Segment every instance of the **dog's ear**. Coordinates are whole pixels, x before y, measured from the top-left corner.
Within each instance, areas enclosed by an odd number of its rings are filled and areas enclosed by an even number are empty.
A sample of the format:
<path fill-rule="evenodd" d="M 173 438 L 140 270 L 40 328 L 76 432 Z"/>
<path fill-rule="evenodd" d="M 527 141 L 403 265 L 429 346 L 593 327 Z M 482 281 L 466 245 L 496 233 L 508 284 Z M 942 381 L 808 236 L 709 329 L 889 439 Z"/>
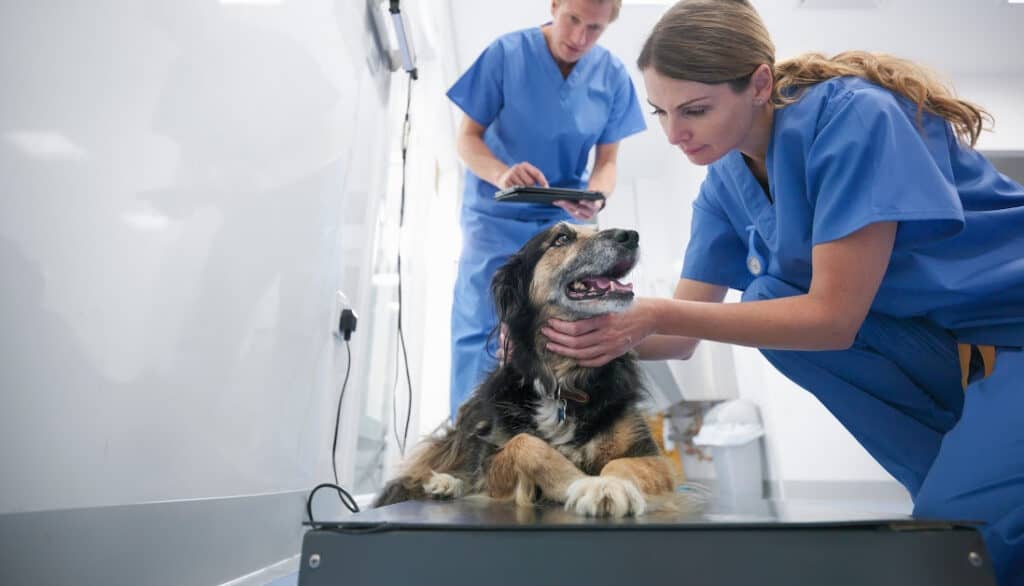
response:
<path fill-rule="evenodd" d="M 511 324 L 518 317 L 523 316 L 529 302 L 529 281 L 528 266 L 522 254 L 518 253 L 510 257 L 508 261 L 497 270 L 491 282 L 491 290 L 498 320 L 501 323 Z"/>

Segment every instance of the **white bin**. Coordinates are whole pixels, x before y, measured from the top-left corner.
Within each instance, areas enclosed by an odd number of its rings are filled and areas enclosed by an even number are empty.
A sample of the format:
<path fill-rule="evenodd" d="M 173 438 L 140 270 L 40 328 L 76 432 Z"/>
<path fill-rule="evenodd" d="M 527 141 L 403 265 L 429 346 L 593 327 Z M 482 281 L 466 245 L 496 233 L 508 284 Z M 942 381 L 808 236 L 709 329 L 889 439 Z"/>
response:
<path fill-rule="evenodd" d="M 709 410 L 700 431 L 693 439 L 695 445 L 710 447 L 716 474 L 719 492 L 724 495 L 762 498 L 764 482 L 761 441 L 764 431 L 757 406 L 749 401 L 738 399 L 722 403 Z"/>

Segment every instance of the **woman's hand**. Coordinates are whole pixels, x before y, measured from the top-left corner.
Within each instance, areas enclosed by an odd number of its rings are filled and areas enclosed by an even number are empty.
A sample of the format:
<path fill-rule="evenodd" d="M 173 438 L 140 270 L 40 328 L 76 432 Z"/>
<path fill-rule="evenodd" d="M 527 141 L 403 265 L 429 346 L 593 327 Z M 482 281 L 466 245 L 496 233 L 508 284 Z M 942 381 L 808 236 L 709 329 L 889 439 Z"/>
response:
<path fill-rule="evenodd" d="M 495 184 L 500 189 L 505 189 L 517 186 L 527 186 L 540 185 L 544 187 L 548 187 L 548 183 L 542 172 L 536 167 L 528 162 L 523 161 L 510 167 L 499 176 Z"/>
<path fill-rule="evenodd" d="M 647 299 L 637 299 L 627 312 L 607 314 L 592 318 L 572 322 L 552 318 L 540 332 L 550 340 L 546 348 L 555 353 L 576 359 L 580 366 L 589 367 L 601 366 L 628 352 L 646 338 L 655 333 L 654 316 Z"/>
<path fill-rule="evenodd" d="M 589 220 L 595 216 L 604 206 L 603 200 L 581 200 L 577 201 L 567 200 L 555 200 L 552 204 L 563 209 L 575 218 L 579 220 Z"/>

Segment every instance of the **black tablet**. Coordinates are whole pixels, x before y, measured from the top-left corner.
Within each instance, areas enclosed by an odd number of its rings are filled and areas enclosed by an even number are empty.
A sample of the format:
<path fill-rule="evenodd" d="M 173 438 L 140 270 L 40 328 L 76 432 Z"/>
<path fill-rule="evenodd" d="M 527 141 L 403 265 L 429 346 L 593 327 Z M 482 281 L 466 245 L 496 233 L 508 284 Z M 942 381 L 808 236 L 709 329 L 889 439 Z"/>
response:
<path fill-rule="evenodd" d="M 494 197 L 499 202 L 534 203 L 549 204 L 557 200 L 567 200 L 576 201 L 584 200 L 595 201 L 604 201 L 605 197 L 601 192 L 565 188 L 528 186 L 517 186 L 497 192 Z"/>

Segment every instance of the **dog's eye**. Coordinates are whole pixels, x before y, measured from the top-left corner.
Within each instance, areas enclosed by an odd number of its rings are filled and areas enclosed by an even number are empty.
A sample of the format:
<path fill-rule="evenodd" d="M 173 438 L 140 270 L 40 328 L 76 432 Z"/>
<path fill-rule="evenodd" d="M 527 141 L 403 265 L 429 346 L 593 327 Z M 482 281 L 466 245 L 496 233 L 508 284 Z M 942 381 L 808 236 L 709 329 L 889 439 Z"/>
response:
<path fill-rule="evenodd" d="M 555 238 L 551 245 L 554 247 L 558 247 L 563 246 L 569 243 L 570 239 L 567 234 L 561 234 Z"/>

